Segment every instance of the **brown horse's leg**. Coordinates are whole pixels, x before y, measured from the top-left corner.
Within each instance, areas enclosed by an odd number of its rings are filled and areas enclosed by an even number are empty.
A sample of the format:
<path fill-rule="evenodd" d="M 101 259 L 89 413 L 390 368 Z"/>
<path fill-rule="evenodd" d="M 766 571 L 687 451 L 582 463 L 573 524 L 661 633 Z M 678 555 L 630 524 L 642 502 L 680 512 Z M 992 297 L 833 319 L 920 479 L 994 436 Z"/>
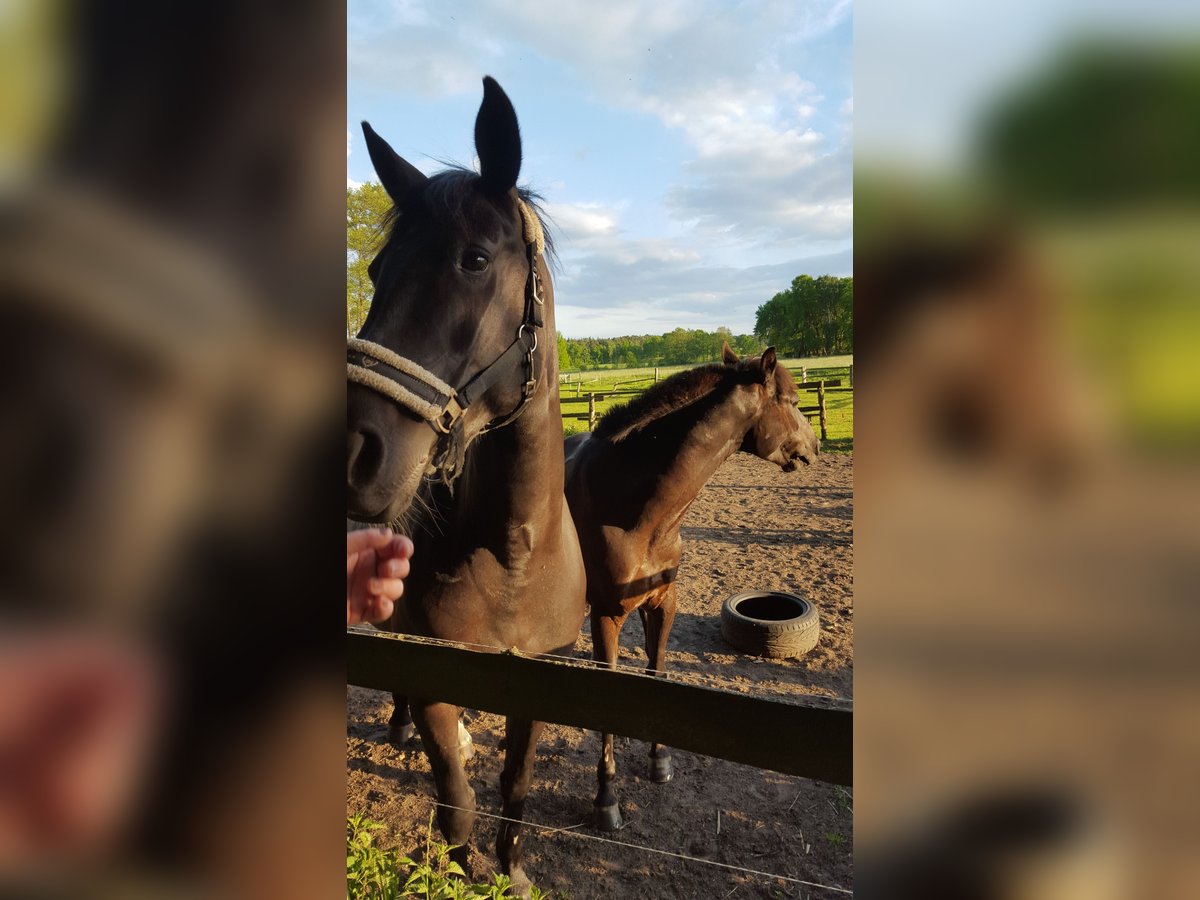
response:
<path fill-rule="evenodd" d="M 426 703 L 413 699 L 410 705 L 412 717 L 420 733 L 434 776 L 438 802 L 437 817 L 442 835 L 448 843 L 459 846 L 450 852 L 451 859 L 467 870 L 468 845 L 475 818 L 475 795 L 468 782 L 459 753 L 459 708 L 445 703 Z"/>
<path fill-rule="evenodd" d="M 410 741 L 415 735 L 415 728 L 409 708 L 408 697 L 393 692 L 394 710 L 389 722 L 388 733 L 388 739 L 393 745 L 400 746 Z"/>
<path fill-rule="evenodd" d="M 613 787 L 616 774 L 616 767 L 612 733 L 603 733 L 602 737 L 602 751 L 598 766 L 598 791 L 594 804 L 594 818 L 596 826 L 602 831 L 615 831 L 624 826 Z M 611 668 L 615 667 L 618 651 L 620 630 L 625 620 L 625 614 L 615 617 L 598 615 L 593 607 L 591 626 L 593 645 L 593 658 Z"/>
<path fill-rule="evenodd" d="M 510 877 L 518 893 L 524 897 L 530 883 L 521 866 L 522 846 L 519 841 L 524 804 L 530 788 L 533 774 L 537 742 L 544 728 L 544 723 L 510 719 L 506 719 L 506 739 L 507 743 L 505 763 L 501 776 L 502 814 L 505 818 L 517 821 L 501 821 L 497 839 L 496 848 L 503 872 Z"/>
<path fill-rule="evenodd" d="M 674 585 L 670 585 L 659 604 L 655 607 L 643 606 L 639 608 L 644 628 L 645 646 L 648 659 L 648 671 L 652 674 L 662 676 L 665 671 L 667 641 L 676 613 L 676 601 Z M 651 743 L 651 779 L 658 783 L 666 783 L 673 778 L 673 762 L 670 749 L 657 743 Z"/>

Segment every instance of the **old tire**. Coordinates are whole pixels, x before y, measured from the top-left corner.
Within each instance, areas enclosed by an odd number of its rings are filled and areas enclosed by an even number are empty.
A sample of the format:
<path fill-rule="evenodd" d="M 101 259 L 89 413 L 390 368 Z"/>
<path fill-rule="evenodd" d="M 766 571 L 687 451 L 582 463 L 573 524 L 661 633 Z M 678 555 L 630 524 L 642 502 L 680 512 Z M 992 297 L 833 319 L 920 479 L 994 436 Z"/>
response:
<path fill-rule="evenodd" d="M 819 640 L 819 619 L 816 607 L 805 599 L 791 593 L 754 591 L 736 594 L 725 601 L 721 611 L 722 633 L 725 640 L 735 648 L 748 654 L 770 658 L 798 658 L 814 648 Z"/>

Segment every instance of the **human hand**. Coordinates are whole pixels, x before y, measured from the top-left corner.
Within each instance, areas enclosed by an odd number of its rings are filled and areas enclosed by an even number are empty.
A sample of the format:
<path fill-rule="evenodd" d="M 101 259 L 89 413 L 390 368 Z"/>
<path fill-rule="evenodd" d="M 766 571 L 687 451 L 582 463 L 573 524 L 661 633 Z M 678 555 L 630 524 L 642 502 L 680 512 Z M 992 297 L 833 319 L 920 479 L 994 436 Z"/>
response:
<path fill-rule="evenodd" d="M 136 647 L 98 635 L 53 632 L 5 637 L 0 648 L 0 876 L 78 861 L 107 851 L 119 838 L 137 802 L 149 749 L 158 724 L 158 694 L 155 668 L 148 656 Z"/>
<path fill-rule="evenodd" d="M 414 550 L 411 539 L 384 529 L 366 529 L 347 533 L 347 625 L 387 620 L 392 615 L 395 601 L 403 594 L 403 580 L 410 572 L 409 560 Z"/>

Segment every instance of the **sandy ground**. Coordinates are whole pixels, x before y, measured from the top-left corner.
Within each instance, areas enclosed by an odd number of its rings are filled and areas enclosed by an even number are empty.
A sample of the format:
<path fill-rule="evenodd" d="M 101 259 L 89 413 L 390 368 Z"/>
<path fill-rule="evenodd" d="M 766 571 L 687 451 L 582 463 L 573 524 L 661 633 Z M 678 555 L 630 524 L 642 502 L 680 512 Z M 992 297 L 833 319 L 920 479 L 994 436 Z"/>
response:
<path fill-rule="evenodd" d="M 683 532 L 685 549 L 678 584 L 679 610 L 670 640 L 669 667 L 675 679 L 770 697 L 853 697 L 852 455 L 827 454 L 817 464 L 790 475 L 748 454 L 735 454 L 713 477 L 686 516 Z M 619 795 L 627 825 L 610 839 L 829 886 L 852 888 L 852 796 L 846 789 L 674 750 L 676 778 L 665 786 L 649 781 L 646 744 L 618 737 Z M 526 870 L 538 887 L 572 900 L 618 897 L 722 898 L 835 897 L 835 892 L 602 842 L 587 822 L 596 786 L 597 734 L 550 724 L 541 742 L 535 780 L 526 809 L 529 821 L 565 831 L 526 830 Z M 419 741 L 401 750 L 386 742 L 386 724 L 393 708 L 388 694 L 348 688 L 347 807 L 386 824 L 378 843 L 411 852 L 423 844 L 434 787 Z M 818 606 L 822 631 L 819 645 L 802 660 L 766 661 L 733 653 L 720 636 L 720 605 L 731 594 L 750 589 L 780 589 L 802 593 Z M 469 712 L 467 722 L 477 751 L 468 768 L 481 813 L 498 813 L 503 717 Z M 495 821 L 481 817 L 475 827 L 470 873 L 481 878 L 494 869 Z M 640 622 L 633 616 L 622 633 L 621 663 L 645 666 Z M 577 652 L 591 655 L 586 624 Z"/>

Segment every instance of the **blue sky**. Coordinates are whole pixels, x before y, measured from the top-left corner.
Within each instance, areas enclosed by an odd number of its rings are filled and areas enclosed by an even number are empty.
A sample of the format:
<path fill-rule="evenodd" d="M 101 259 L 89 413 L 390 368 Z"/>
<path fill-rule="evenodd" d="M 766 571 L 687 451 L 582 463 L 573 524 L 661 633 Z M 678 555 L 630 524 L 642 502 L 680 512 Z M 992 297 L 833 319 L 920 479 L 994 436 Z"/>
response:
<path fill-rule="evenodd" d="M 856 143 L 860 164 L 946 172 L 958 169 L 970 159 L 977 118 L 996 97 L 1052 65 L 1063 50 L 1080 39 L 1107 36 L 1131 41 L 1166 36 L 1187 39 L 1196 36 L 1200 9 L 1194 0 L 989 0 L 964 4 L 962 0 L 867 0 L 858 4 L 855 34 L 855 65 L 859 96 Z"/>
<path fill-rule="evenodd" d="M 679 326 L 752 332 L 755 309 L 797 276 L 852 273 L 851 6 L 846 0 L 734 2 L 714 0 L 610 0 L 604 3 L 479 0 L 348 0 L 348 179 L 352 183 L 374 179 L 358 123 L 367 118 L 400 154 L 427 173 L 441 168 L 441 160 L 473 165 L 473 126 L 485 73 L 497 78 L 515 104 L 525 145 L 521 182 L 543 194 L 558 239 L 561 267 L 555 278 L 558 330 L 570 337 L 662 332 Z"/>

